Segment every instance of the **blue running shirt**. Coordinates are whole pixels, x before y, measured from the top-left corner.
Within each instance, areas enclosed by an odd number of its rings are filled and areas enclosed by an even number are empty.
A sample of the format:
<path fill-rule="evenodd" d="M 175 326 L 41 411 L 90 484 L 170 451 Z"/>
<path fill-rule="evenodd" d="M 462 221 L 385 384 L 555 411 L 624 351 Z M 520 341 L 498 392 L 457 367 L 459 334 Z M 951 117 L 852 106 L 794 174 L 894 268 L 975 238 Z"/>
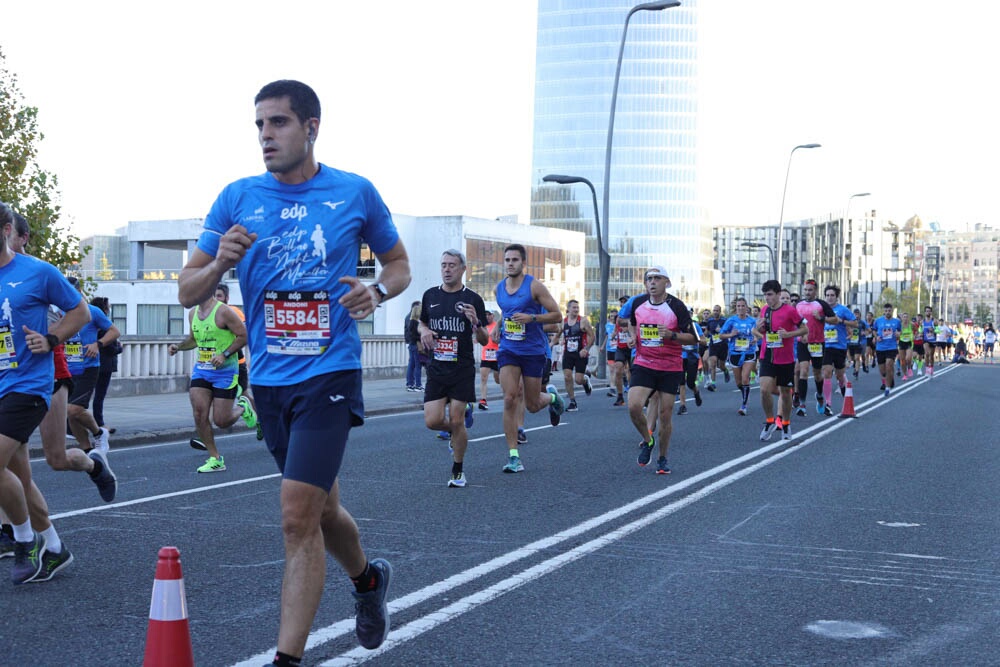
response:
<path fill-rule="evenodd" d="M 93 305 L 88 305 L 91 319 L 77 334 L 66 340 L 64 348 L 69 371 L 74 376 L 81 375 L 86 369 L 100 366 L 100 354 L 90 357 L 84 355 L 87 345 L 94 343 L 98 340 L 98 331 L 108 329 L 114 325 L 101 308 Z"/>
<path fill-rule="evenodd" d="M 883 316 L 878 318 L 873 325 L 874 335 L 876 342 L 876 351 L 898 350 L 898 345 L 897 341 L 899 332 L 901 331 L 901 321 L 897 318 L 887 318 Z"/>
<path fill-rule="evenodd" d="M 842 323 L 836 324 L 830 324 L 828 323 L 824 325 L 824 343 L 826 348 L 833 349 L 842 349 L 846 350 L 848 342 L 848 336 L 846 324 Z M 838 304 L 832 307 L 835 315 L 846 321 L 855 321 L 856 317 L 852 311 L 842 304 Z"/>
<path fill-rule="evenodd" d="M 361 343 L 356 323 L 336 301 L 350 289 L 337 281 L 344 276 L 355 277 L 362 241 L 377 255 L 391 250 L 400 238 L 388 210 L 374 186 L 365 178 L 322 165 L 316 175 L 305 183 L 287 186 L 268 173 L 239 180 L 226 187 L 212 206 L 197 245 L 204 252 L 213 257 L 217 254 L 221 235 L 236 223 L 259 236 L 236 269 L 243 296 L 253 369 L 253 383 L 265 386 L 287 386 L 328 372 L 361 369 Z"/>
<path fill-rule="evenodd" d="M 44 354 L 32 354 L 26 345 L 23 326 L 42 334 L 47 334 L 49 305 L 54 305 L 64 311 L 72 310 L 80 304 L 82 296 L 55 267 L 34 257 L 18 254 L 5 266 L 0 268 L 0 397 L 16 392 L 43 397 L 47 405 L 50 401 L 55 373 L 52 353 Z"/>

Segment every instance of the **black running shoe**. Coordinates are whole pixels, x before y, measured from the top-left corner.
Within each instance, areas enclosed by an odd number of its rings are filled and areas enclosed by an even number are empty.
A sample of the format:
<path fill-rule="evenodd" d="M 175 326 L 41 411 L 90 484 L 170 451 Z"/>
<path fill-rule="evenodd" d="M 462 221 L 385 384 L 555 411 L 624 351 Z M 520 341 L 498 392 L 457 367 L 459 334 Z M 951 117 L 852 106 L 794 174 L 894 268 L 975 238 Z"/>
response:
<path fill-rule="evenodd" d="M 592 389 L 591 381 L 589 376 L 585 375 L 584 380 L 584 385 L 583 383 L 585 394 L 589 397 L 592 393 Z"/>
<path fill-rule="evenodd" d="M 73 562 L 73 556 L 65 544 L 62 544 L 62 549 L 58 554 L 47 550 L 43 553 L 42 560 L 42 566 L 38 574 L 33 578 L 28 581 L 35 583 L 48 581 L 54 577 L 57 573 L 69 565 Z"/>
<path fill-rule="evenodd" d="M 33 539 L 27 542 L 16 542 L 14 553 L 15 562 L 11 572 L 11 579 L 14 585 L 22 584 L 32 580 L 41 571 L 44 548 L 43 538 L 37 532 L 33 532 Z"/>
<path fill-rule="evenodd" d="M 638 465 L 643 467 L 649 464 L 654 446 L 656 440 L 651 436 L 647 442 L 641 442 L 639 446 L 640 448 L 637 460 Z"/>
<path fill-rule="evenodd" d="M 113 501 L 116 495 L 117 487 L 116 477 L 110 467 L 106 457 L 101 451 L 95 448 L 89 452 L 88 456 L 94 462 L 95 470 L 99 467 L 99 471 L 90 475 L 91 479 L 97 487 L 102 500 L 109 502 Z"/>
<path fill-rule="evenodd" d="M 527 438 L 525 430 L 522 428 L 517 428 L 517 440 L 518 444 L 523 444 L 527 443 Z"/>
<path fill-rule="evenodd" d="M 695 391 L 694 398 L 695 396 L 695 404 L 700 407 L 703 403 L 703 400 L 700 391 Z"/>
<path fill-rule="evenodd" d="M 375 589 L 367 593 L 351 592 L 356 601 L 356 634 L 361 645 L 365 648 L 371 650 L 378 648 L 385 640 L 390 630 L 390 620 L 386 599 L 392 576 L 392 567 L 385 559 L 375 559 L 370 562 L 371 567 L 377 571 L 377 577 L 378 581 Z"/>
<path fill-rule="evenodd" d="M 191 448 L 201 451 L 207 451 L 207 448 L 201 440 L 197 438 L 191 438 L 189 442 Z"/>

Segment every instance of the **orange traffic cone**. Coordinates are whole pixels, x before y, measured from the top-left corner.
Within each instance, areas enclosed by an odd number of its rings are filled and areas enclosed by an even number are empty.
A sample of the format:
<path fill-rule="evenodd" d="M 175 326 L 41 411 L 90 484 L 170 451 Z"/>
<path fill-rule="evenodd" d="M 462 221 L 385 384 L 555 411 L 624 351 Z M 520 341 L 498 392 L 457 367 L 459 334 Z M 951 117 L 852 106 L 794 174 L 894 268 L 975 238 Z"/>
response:
<path fill-rule="evenodd" d="M 194 663 L 179 551 L 176 547 L 162 547 L 159 551 L 150 609 L 144 660 L 143 667 L 193 667 Z"/>
<path fill-rule="evenodd" d="M 837 418 L 858 418 L 855 413 L 852 384 L 849 380 L 846 384 L 846 389 L 844 397 L 842 412 Z"/>

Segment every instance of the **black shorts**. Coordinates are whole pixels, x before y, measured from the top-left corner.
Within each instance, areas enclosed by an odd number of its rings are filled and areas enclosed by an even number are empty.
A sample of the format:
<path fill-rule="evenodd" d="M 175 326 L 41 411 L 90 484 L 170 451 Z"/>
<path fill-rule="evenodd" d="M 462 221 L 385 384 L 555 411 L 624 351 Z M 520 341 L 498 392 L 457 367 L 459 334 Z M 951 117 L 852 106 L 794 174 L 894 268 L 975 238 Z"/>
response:
<path fill-rule="evenodd" d="M 284 478 L 317 486 L 329 492 L 339 472 L 350 429 L 364 424 L 364 412 L 361 369 L 334 372 L 306 379 L 296 384 L 276 387 L 252 385 L 267 446 Z"/>
<path fill-rule="evenodd" d="M 911 349 L 912 345 L 912 342 L 899 341 L 898 343 L 898 347 L 900 351 L 907 350 Z"/>
<path fill-rule="evenodd" d="M 951 346 L 950 345 L 949 343 L 945 342 L 936 342 L 935 344 L 938 349 L 946 349 Z"/>
<path fill-rule="evenodd" d="M 495 372 L 499 370 L 499 366 L 497 360 L 486 361 L 488 360 L 480 360 L 480 368 L 490 369 Z"/>
<path fill-rule="evenodd" d="M 244 393 L 246 391 L 249 385 L 248 378 L 248 371 L 245 363 L 238 364 L 238 385 Z"/>
<path fill-rule="evenodd" d="M 431 376 L 429 373 L 425 383 L 424 402 L 431 402 L 443 399 L 456 400 L 468 403 L 476 402 L 475 383 L 476 379 L 474 373 L 457 371 L 443 376 Z"/>
<path fill-rule="evenodd" d="M 709 353 L 710 357 L 714 357 L 721 360 L 725 360 L 728 355 L 728 343 L 724 342 L 715 343 L 709 346 Z"/>
<path fill-rule="evenodd" d="M 913 346 L 913 350 L 916 355 L 923 356 L 924 354 L 924 346 L 922 342 L 914 342 Z"/>
<path fill-rule="evenodd" d="M 827 347 L 825 347 L 822 361 L 824 366 L 832 365 L 837 370 L 841 370 L 846 367 L 847 350 Z"/>
<path fill-rule="evenodd" d="M 708 345 L 699 343 L 698 354 L 699 358 L 705 357 L 704 356 L 708 349 Z"/>
<path fill-rule="evenodd" d="M 995 343 L 984 343 L 983 346 L 984 353 L 990 353 L 992 354 L 994 350 Z"/>
<path fill-rule="evenodd" d="M 891 350 L 884 350 L 882 351 L 876 350 L 876 355 L 877 363 L 880 365 L 884 364 L 887 361 L 896 359 L 898 354 L 898 350 L 893 349 Z"/>
<path fill-rule="evenodd" d="M 618 347 L 615 352 L 614 359 L 616 363 L 619 363 L 632 365 L 632 350 L 629 348 L 622 348 Z"/>
<path fill-rule="evenodd" d="M 762 359 L 758 369 L 758 375 L 761 377 L 771 377 L 775 378 L 776 386 L 781 387 L 794 387 L 794 382 L 795 362 L 784 364 L 776 364 L 766 359 Z"/>
<path fill-rule="evenodd" d="M 192 378 L 189 383 L 189 390 L 195 388 L 211 390 L 213 399 L 232 400 L 236 398 L 239 385 L 226 389 L 220 388 L 215 386 L 209 381 L 203 378 Z"/>
<path fill-rule="evenodd" d="M 796 358 L 799 363 L 807 361 L 810 361 L 812 368 L 818 370 L 822 368 L 823 364 L 823 355 L 816 357 L 811 356 L 808 348 L 808 344 L 798 341 L 796 344 Z"/>
<path fill-rule="evenodd" d="M 756 361 L 757 357 L 756 353 L 737 353 L 729 356 L 729 365 L 735 368 L 739 368 L 744 363 L 752 362 Z"/>
<path fill-rule="evenodd" d="M 65 387 L 67 388 L 67 397 L 73 394 L 74 384 L 72 377 L 68 378 L 56 379 L 53 384 L 52 395 L 54 395 L 58 392 L 60 388 Z"/>
<path fill-rule="evenodd" d="M 874 338 L 870 338 L 867 342 L 867 346 L 873 351 L 875 351 L 876 343 Z"/>
<path fill-rule="evenodd" d="M 658 371 L 639 365 L 633 365 L 630 386 L 649 388 L 662 394 L 676 395 L 681 385 L 684 381 L 684 371 Z"/>
<path fill-rule="evenodd" d="M 31 394 L 12 392 L 0 397 L 0 434 L 9 437 L 19 443 L 26 443 L 43 419 L 49 409 L 43 397 Z"/>
<path fill-rule="evenodd" d="M 580 356 L 579 353 L 573 352 L 575 353 L 564 353 L 561 362 L 563 370 L 570 370 L 582 374 L 586 372 L 588 359 Z"/>
<path fill-rule="evenodd" d="M 862 347 L 860 343 L 858 344 L 848 344 L 847 350 L 849 356 L 859 355 L 862 351 Z"/>
<path fill-rule="evenodd" d="M 76 405 L 88 409 L 98 379 L 100 370 L 98 366 L 87 368 L 81 374 L 73 376 L 73 390 L 70 395 L 68 400 L 68 404 Z"/>

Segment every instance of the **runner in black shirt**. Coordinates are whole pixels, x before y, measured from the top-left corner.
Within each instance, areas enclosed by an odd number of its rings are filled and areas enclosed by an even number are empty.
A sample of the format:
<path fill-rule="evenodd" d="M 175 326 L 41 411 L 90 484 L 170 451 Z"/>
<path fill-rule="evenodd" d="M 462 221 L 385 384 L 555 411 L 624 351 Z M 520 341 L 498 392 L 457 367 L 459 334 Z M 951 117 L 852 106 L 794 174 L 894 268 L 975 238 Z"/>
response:
<path fill-rule="evenodd" d="M 454 466 L 447 486 L 460 488 L 466 485 L 463 462 L 468 440 L 467 428 L 472 425 L 476 374 L 473 334 L 481 345 L 487 344 L 486 315 L 484 302 L 478 294 L 464 286 L 462 280 L 466 267 L 464 255 L 459 250 L 445 250 L 441 260 L 442 285 L 427 290 L 423 296 L 418 330 L 421 344 L 431 359 L 428 366 L 424 400 L 425 423 L 429 429 L 450 431 Z M 450 413 L 446 419 L 446 406 Z"/>

